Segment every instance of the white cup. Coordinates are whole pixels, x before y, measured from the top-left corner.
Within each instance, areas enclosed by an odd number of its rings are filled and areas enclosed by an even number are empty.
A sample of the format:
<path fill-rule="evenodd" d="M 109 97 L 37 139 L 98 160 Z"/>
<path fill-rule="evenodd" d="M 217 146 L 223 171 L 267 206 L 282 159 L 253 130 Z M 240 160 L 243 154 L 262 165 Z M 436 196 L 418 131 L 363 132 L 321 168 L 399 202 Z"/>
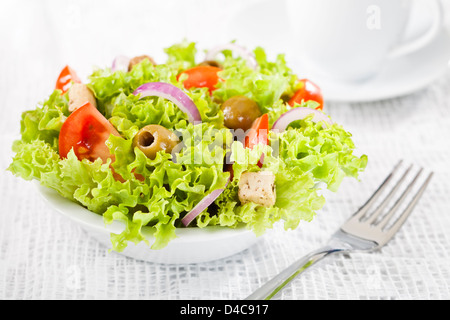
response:
<path fill-rule="evenodd" d="M 442 26 L 443 17 L 442 8 L 439 0 L 427 0 L 432 18 L 430 25 L 427 31 L 412 40 L 402 41 L 414 1 L 410 0 L 287 0 L 287 12 L 294 39 L 293 48 L 297 58 L 315 72 L 329 78 L 346 81 L 362 81 L 375 75 L 389 59 L 393 59 L 410 54 L 426 46 L 437 36 Z"/>

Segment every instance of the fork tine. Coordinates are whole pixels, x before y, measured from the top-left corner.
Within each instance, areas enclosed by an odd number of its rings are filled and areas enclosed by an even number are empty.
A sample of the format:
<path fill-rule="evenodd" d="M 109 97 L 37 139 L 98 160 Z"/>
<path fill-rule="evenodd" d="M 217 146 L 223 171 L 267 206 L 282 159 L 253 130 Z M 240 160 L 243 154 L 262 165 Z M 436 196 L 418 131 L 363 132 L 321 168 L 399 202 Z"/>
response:
<path fill-rule="evenodd" d="M 400 160 L 395 166 L 391 172 L 385 179 L 375 192 L 366 202 L 351 218 L 354 219 L 359 219 L 363 217 L 372 206 L 377 199 L 378 199 L 381 194 L 386 188 L 388 184 L 393 177 L 396 172 L 399 168 L 403 161 L 404 160 Z"/>
<path fill-rule="evenodd" d="M 382 219 L 379 223 L 376 224 L 378 228 L 384 229 L 384 228 L 398 210 L 400 206 L 404 201 L 414 185 L 417 181 L 423 170 L 423 168 L 420 168 L 420 169 L 414 178 L 409 184 L 402 194 L 398 199 L 394 205 L 386 215 Z"/>
<path fill-rule="evenodd" d="M 365 222 L 369 224 L 373 223 L 376 219 L 380 216 L 384 209 L 402 184 L 412 167 L 412 165 L 411 164 L 403 174 L 396 184 L 389 193 L 383 201 L 378 207 L 368 218 Z"/>
<path fill-rule="evenodd" d="M 406 220 L 408 218 L 416 204 L 421 197 L 429 183 L 433 175 L 433 172 L 431 172 L 423 183 L 419 190 L 417 192 L 401 215 L 393 225 L 386 231 L 389 237 L 393 236 L 396 233 Z"/>

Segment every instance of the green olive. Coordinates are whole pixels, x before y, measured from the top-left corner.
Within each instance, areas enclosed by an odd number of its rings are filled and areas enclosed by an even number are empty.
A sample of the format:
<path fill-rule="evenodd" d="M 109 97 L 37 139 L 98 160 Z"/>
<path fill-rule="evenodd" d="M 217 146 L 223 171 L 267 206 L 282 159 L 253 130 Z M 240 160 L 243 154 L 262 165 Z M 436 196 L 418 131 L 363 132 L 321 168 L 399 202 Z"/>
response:
<path fill-rule="evenodd" d="M 179 143 L 179 139 L 174 133 L 167 129 L 159 125 L 148 125 L 139 130 L 133 139 L 133 146 L 139 148 L 148 158 L 153 159 L 156 157 L 157 152 L 162 150 L 168 153 L 171 153 L 173 148 Z"/>
<path fill-rule="evenodd" d="M 243 95 L 239 95 L 230 98 L 223 103 L 221 107 L 224 115 L 224 122 L 225 126 L 231 129 L 243 129 L 244 131 L 250 129 L 253 121 L 262 115 L 257 103 L 251 99 Z"/>

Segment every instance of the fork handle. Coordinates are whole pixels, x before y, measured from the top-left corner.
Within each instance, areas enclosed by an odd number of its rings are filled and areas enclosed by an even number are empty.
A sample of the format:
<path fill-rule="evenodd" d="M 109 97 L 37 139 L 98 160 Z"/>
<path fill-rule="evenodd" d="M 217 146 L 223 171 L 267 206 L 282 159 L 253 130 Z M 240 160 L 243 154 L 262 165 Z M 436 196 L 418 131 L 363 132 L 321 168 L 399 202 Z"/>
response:
<path fill-rule="evenodd" d="M 295 262 L 285 269 L 246 298 L 245 300 L 270 300 L 274 296 L 289 283 L 300 274 L 304 272 L 308 268 L 330 254 L 346 251 L 345 249 L 334 247 L 327 245 L 314 251 L 313 251 Z"/>

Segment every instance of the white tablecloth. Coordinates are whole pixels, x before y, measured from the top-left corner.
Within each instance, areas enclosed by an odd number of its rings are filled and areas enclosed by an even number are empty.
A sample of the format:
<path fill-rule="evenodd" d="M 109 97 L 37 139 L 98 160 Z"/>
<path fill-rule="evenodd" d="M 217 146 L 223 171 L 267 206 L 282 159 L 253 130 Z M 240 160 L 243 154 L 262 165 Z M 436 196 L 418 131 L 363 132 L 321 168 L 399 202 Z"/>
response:
<path fill-rule="evenodd" d="M 450 122 L 450 71 L 428 86 L 408 96 L 367 103 L 326 103 L 327 112 L 353 134 L 358 153 L 369 155 L 369 164 L 360 181 L 346 180 L 337 193 L 327 194 L 327 203 L 311 223 L 302 223 L 297 230 L 286 232 L 278 228 L 271 230 L 252 247 L 231 257 L 206 263 L 183 265 L 163 265 L 135 260 L 110 252 L 77 225 L 54 212 L 44 203 L 32 184 L 12 176 L 6 169 L 11 161 L 11 143 L 18 136 L 21 111 L 32 109 L 52 91 L 56 75 L 67 62 L 85 77 L 94 65 L 107 66 L 116 54 L 123 53 L 131 55 L 152 52 L 156 59 L 164 56 L 162 49 L 185 37 L 206 47 L 228 40 L 227 23 L 233 13 L 242 5 L 242 1 L 61 1 L 7 0 L 0 3 L 0 133 L 1 145 L 0 274 L 0 299 L 242 299 L 299 257 L 324 244 L 341 223 L 363 203 L 400 158 L 435 172 L 432 182 L 411 216 L 396 237 L 380 252 L 332 256 L 296 279 L 277 299 L 450 299 Z"/>

